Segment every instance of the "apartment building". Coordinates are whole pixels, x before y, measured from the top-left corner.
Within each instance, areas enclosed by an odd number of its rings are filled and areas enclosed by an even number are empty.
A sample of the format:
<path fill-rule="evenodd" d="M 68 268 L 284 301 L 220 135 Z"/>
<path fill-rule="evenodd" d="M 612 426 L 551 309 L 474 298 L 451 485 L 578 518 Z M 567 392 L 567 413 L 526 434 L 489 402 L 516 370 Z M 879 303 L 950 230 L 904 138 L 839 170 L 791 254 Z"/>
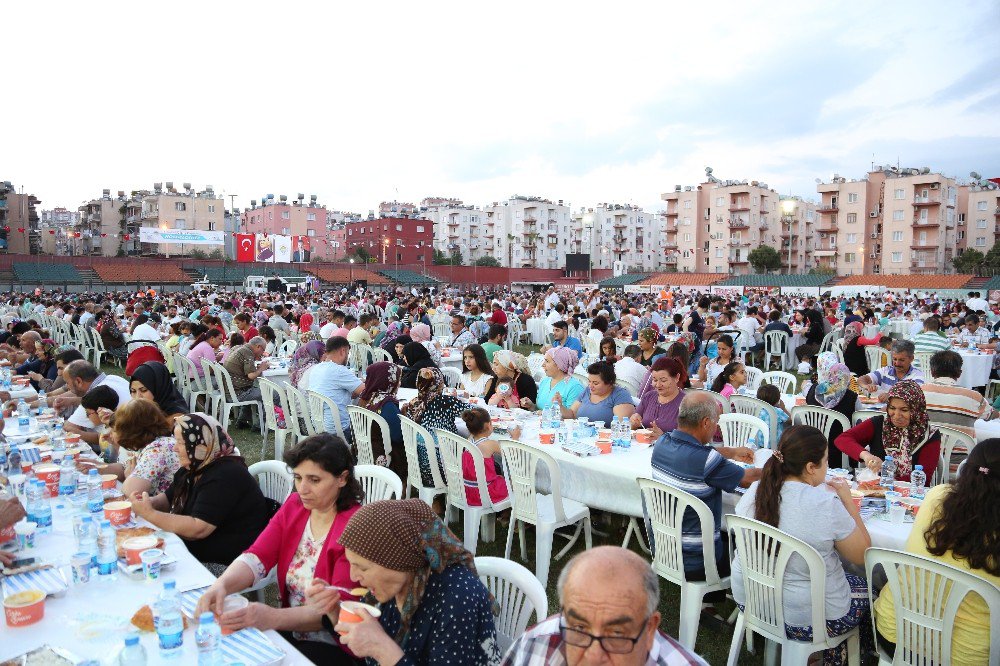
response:
<path fill-rule="evenodd" d="M 1000 239 L 1000 186 L 993 182 L 979 179 L 978 174 L 972 173 L 973 181 L 958 188 L 958 216 L 956 237 L 957 243 L 956 255 L 960 255 L 967 249 L 974 249 L 986 254 Z"/>
<path fill-rule="evenodd" d="M 40 218 L 40 241 L 42 253 L 63 256 L 69 255 L 72 242 L 72 235 L 78 225 L 80 217 L 79 211 L 70 211 L 64 208 L 56 208 L 41 211 Z"/>
<path fill-rule="evenodd" d="M 469 264 L 484 256 L 495 256 L 495 241 L 487 243 L 486 239 L 482 237 L 485 229 L 486 214 L 481 208 L 464 204 L 460 199 L 437 197 L 427 197 L 422 200 L 416 214 L 432 223 L 434 249 L 449 254 L 456 250 L 460 252 L 465 263 Z"/>
<path fill-rule="evenodd" d="M 834 270 L 840 275 L 867 273 L 898 274 L 929 274 L 955 272 L 951 260 L 957 255 L 958 185 L 955 179 L 933 172 L 927 166 L 921 169 L 878 166 L 863 179 L 848 179 L 835 174 L 829 183 L 820 182 L 816 187 L 821 199 L 818 210 L 817 237 L 813 254 L 817 267 Z"/>
<path fill-rule="evenodd" d="M 769 229 L 764 231 L 765 242 L 778 250 L 781 256 L 783 272 L 800 273 L 808 273 L 815 265 L 813 254 L 816 243 L 814 230 L 816 221 L 816 203 L 793 196 L 779 196 L 777 221 L 780 243 L 772 246 L 772 236 Z"/>
<path fill-rule="evenodd" d="M 365 220 L 346 223 L 346 252 L 356 254 L 361 247 L 376 262 L 388 265 L 411 266 L 422 264 L 430 265 L 432 261 L 433 230 L 429 220 L 415 218 L 393 217 L 373 218 Z"/>
<path fill-rule="evenodd" d="M 753 249 L 765 243 L 777 248 L 780 241 L 778 194 L 764 183 L 752 181 L 720 180 L 713 175 L 711 168 L 706 168 L 706 181 L 697 186 L 676 185 L 675 190 L 661 195 L 666 204 L 663 214 L 665 225 L 663 235 L 666 266 L 682 272 L 704 272 L 746 274 L 753 272 L 747 256 Z"/>
<path fill-rule="evenodd" d="M 114 199 L 110 189 L 104 189 L 101 197 L 90 200 L 81 205 L 78 210 L 79 215 L 73 234 L 69 239 L 69 254 L 78 255 L 117 256 L 120 247 L 127 251 L 138 245 L 137 225 L 141 216 L 141 200 L 126 199 L 124 191 L 119 191 Z M 123 236 L 130 230 L 126 228 L 127 220 L 127 209 L 129 203 L 136 203 L 137 208 L 133 212 L 132 220 L 136 235 L 135 241 L 124 247 L 125 242 Z"/>
<path fill-rule="evenodd" d="M 42 210 L 40 216 L 40 225 L 48 227 L 58 227 L 75 226 L 81 217 L 79 211 L 70 211 L 62 207 L 53 209 Z"/>
<path fill-rule="evenodd" d="M 665 258 L 664 221 L 660 215 L 647 212 L 640 207 L 629 204 L 600 203 L 596 208 L 581 207 L 572 217 L 570 244 L 570 252 L 590 254 L 592 269 L 613 269 L 616 274 L 662 270 Z"/>
<path fill-rule="evenodd" d="M 259 205 L 257 199 L 251 200 L 251 208 L 244 210 L 241 216 L 241 226 L 240 233 L 279 235 L 306 236 L 310 238 L 310 257 L 332 261 L 337 248 L 332 244 L 330 213 L 325 206 L 317 202 L 317 195 L 310 195 L 307 202 L 305 193 L 298 193 L 296 198 L 290 202 L 287 195 L 280 195 L 276 200 L 273 194 L 264 195 Z M 341 248 L 340 256 L 344 256 Z"/>
<path fill-rule="evenodd" d="M 38 254 L 41 250 L 39 223 L 39 217 L 36 207 L 42 202 L 32 194 L 19 193 L 10 181 L 1 181 L 0 186 L 0 242 L 0 248 L 12 254 Z"/>
<path fill-rule="evenodd" d="M 223 233 L 225 229 L 225 201 L 214 192 L 212 185 L 206 185 L 204 190 L 198 192 L 188 183 L 183 183 L 182 192 L 175 188 L 172 182 L 166 182 L 165 189 L 161 183 L 155 183 L 152 191 L 133 192 L 124 208 L 124 230 L 129 238 L 122 238 L 122 244 L 126 254 L 147 254 L 182 255 L 189 254 L 196 249 L 209 253 L 216 249 L 224 252 L 224 247 L 198 246 L 175 243 L 152 244 L 139 242 L 140 227 L 185 230 L 215 231 Z"/>
<path fill-rule="evenodd" d="M 482 250 L 486 253 L 497 258 L 502 266 L 556 269 L 565 268 L 567 252 L 571 252 L 571 212 L 561 199 L 554 203 L 547 199 L 531 196 L 515 195 L 504 202 L 496 202 L 483 209 L 486 217 L 479 229 Z"/>

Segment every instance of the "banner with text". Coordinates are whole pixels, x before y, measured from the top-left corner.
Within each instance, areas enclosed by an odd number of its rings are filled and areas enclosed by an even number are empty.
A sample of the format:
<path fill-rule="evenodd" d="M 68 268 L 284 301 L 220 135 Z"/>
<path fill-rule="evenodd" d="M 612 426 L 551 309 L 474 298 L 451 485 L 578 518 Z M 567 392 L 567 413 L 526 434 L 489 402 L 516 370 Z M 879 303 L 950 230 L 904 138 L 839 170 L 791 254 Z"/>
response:
<path fill-rule="evenodd" d="M 224 245 L 224 234 L 220 231 L 210 231 L 175 229 L 168 229 L 164 230 L 153 227 L 140 227 L 140 243 L 154 243 L 158 244 L 167 243 L 198 245 L 207 245 L 220 246 Z"/>

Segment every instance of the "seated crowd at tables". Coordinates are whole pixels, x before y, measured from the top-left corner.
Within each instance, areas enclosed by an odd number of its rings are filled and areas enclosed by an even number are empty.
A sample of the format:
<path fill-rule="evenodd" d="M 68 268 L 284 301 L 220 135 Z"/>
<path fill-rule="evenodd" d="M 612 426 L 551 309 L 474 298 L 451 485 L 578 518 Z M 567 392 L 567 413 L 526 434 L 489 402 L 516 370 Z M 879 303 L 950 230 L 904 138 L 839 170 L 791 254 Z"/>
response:
<path fill-rule="evenodd" d="M 714 518 L 715 570 L 732 578 L 732 595 L 742 609 L 745 582 L 722 525 L 722 493 L 746 489 L 734 512 L 779 528 L 815 547 L 827 565 L 827 633 L 837 636 L 860 626 L 866 648 L 896 649 L 893 599 L 885 587 L 869 609 L 866 579 L 856 574 L 871 540 L 847 485 L 828 481 L 826 471 L 843 457 L 878 473 L 886 456 L 894 456 L 897 480 L 907 481 L 918 464 L 931 478 L 943 451 L 938 424 L 967 428 L 998 413 L 981 392 L 956 385 L 963 363 L 941 332 L 961 328 L 958 339 L 994 351 L 998 345 L 977 314 L 957 304 L 914 320 L 914 341 L 860 335 L 863 324 L 877 324 L 882 317 L 805 299 L 791 318 L 805 333 L 799 355 L 811 368 L 804 402 L 853 416 L 860 393 L 870 392 L 886 405 L 884 414 L 827 433 L 791 422 L 776 387 L 767 384 L 751 392 L 745 359 L 763 350 L 760 334 L 789 327 L 780 319 L 787 302 L 734 303 L 702 296 L 670 311 L 666 303 L 617 301 L 598 291 L 576 298 L 553 291 L 533 301 L 502 295 L 482 308 L 465 297 L 334 295 L 337 308 L 300 295 L 289 308 L 276 299 L 244 297 L 208 299 L 115 298 L 45 303 L 42 312 L 97 329 L 110 357 L 126 365 L 126 378 L 103 372 L 72 345 L 58 346 L 30 316 L 37 306 L 28 301 L 0 337 L 0 358 L 32 385 L 98 455 L 100 473 L 116 475 L 137 516 L 181 538 L 192 554 L 218 577 L 200 601 L 198 610 L 219 610 L 226 595 L 260 584 L 275 569 L 280 607 L 257 603 L 219 617 L 224 629 L 275 629 L 314 663 L 447 664 L 527 664 L 584 662 L 594 650 L 641 659 L 633 663 L 703 663 L 694 653 L 659 631 L 659 580 L 645 559 L 621 548 L 599 547 L 572 558 L 559 575 L 559 614 L 527 630 L 503 657 L 496 642 L 492 597 L 477 577 L 473 558 L 431 506 L 418 499 L 368 502 L 354 473 L 357 454 L 347 407 L 356 404 L 384 418 L 392 451 L 381 450 L 380 432 L 372 433 L 375 461 L 408 482 L 401 418 L 469 437 L 486 461 L 486 488 L 493 503 L 510 495 L 488 406 L 537 412 L 557 404 L 563 418 L 610 422 L 615 416 L 653 432 L 652 478 L 689 491 L 708 506 Z M 159 353 L 157 342 L 185 357 L 200 376 L 203 360 L 221 363 L 230 374 L 236 400 L 263 403 L 260 381 L 282 338 L 298 341 L 289 366 L 290 385 L 326 396 L 338 406 L 340 422 L 326 409 L 326 432 L 292 443 L 282 455 L 294 478 L 294 491 L 281 505 L 264 497 L 230 436 L 213 416 L 192 406 L 175 387 L 177 368 Z M 1000 584 L 1000 518 L 991 499 L 1000 488 L 1000 439 L 976 444 L 956 482 L 930 488 L 905 548 Z M 775 408 L 779 442 L 763 469 L 736 464 L 754 462 L 751 448 L 718 445 L 719 404 L 710 393 L 757 396 Z M 960 606 L 954 639 L 956 663 L 985 663 L 990 637 L 986 609 L 972 597 Z M 785 584 L 786 632 L 790 638 L 810 639 L 808 581 L 805 569 L 791 565 Z M 508 348 L 509 318 L 545 317 L 551 337 L 535 373 L 525 356 Z M 356 588 L 365 588 L 383 612 L 356 625 L 338 624 L 337 608 Z M 391 360 L 370 362 L 360 377 L 347 364 L 352 345 L 377 345 Z M 683 564 L 688 580 L 704 580 L 709 564 L 686 537 Z M 442 360 L 444 347 L 461 350 L 459 392 L 448 391 Z M 832 325 L 844 326 L 842 355 L 820 351 L 820 341 Z M 864 347 L 887 346 L 891 364 L 870 369 Z M 706 595 L 704 614 L 723 619 L 725 593 Z M 425 485 L 433 482 L 426 443 L 418 441 L 417 458 Z M 622 605 L 621 621 L 610 626 L 599 608 L 604 602 Z M 432 335 L 431 315 L 447 312 L 448 335 Z M 912 364 L 918 351 L 934 351 L 926 372 Z M 684 534 L 700 544 L 700 527 L 685 516 Z M 251 428 L 254 411 L 244 408 L 233 427 Z M 827 663 L 847 663 L 840 648 L 822 656 Z M 475 486 L 465 485 L 469 504 L 483 503 Z M 474 482 L 476 471 L 466 453 L 462 474 Z M 400 401 L 399 388 L 416 389 L 415 398 Z M 19 513 L 5 501 L 0 521 Z M 637 388 L 636 396 L 617 382 L 620 377 Z"/>

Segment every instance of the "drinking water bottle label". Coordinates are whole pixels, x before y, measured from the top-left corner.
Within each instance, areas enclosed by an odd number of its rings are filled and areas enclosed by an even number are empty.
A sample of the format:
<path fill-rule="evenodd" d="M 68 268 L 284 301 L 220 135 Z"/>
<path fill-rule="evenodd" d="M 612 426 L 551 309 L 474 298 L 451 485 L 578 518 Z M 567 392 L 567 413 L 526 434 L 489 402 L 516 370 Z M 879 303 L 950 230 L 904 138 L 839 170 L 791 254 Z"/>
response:
<path fill-rule="evenodd" d="M 181 631 L 171 631 L 171 633 L 165 633 L 162 631 L 158 631 L 159 645 L 161 650 L 173 650 L 181 647 L 183 642 L 183 635 Z M 161 622 L 160 628 L 163 629 L 163 622 Z"/>

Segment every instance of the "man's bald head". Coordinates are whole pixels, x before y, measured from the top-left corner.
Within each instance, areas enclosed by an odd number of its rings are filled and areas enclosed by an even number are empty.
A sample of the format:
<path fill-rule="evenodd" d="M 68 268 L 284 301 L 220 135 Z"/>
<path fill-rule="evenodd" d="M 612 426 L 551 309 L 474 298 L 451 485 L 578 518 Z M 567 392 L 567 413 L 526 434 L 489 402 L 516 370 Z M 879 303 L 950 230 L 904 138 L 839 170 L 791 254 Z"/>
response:
<path fill-rule="evenodd" d="M 632 551 L 616 546 L 600 546 L 580 553 L 568 562 L 560 574 L 557 585 L 557 589 L 560 605 L 565 605 L 568 596 L 584 591 L 593 591 L 599 589 L 616 590 L 623 595 L 636 595 L 644 597 L 644 604 L 647 617 L 656 611 L 660 597 L 659 579 L 647 561 Z"/>

